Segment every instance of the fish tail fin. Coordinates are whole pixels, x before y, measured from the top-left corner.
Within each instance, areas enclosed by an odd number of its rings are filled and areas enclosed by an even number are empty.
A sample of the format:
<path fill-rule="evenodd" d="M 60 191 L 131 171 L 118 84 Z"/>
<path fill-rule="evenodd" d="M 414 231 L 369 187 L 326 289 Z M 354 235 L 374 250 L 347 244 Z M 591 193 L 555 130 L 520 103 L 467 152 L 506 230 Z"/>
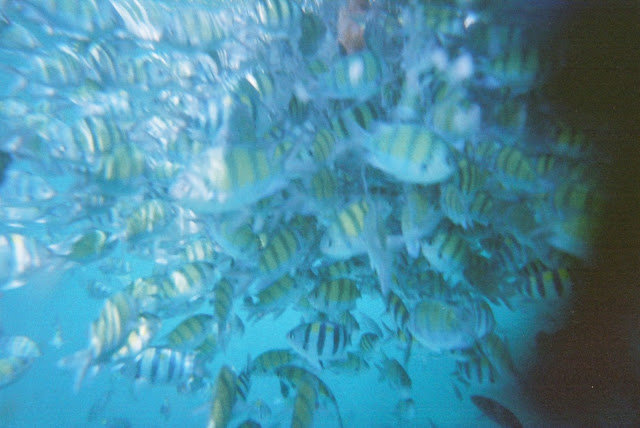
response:
<path fill-rule="evenodd" d="M 58 361 L 58 367 L 70 370 L 75 370 L 74 387 L 73 386 L 74 393 L 78 393 L 80 389 L 88 371 L 92 364 L 91 350 L 85 349 L 63 358 Z"/>

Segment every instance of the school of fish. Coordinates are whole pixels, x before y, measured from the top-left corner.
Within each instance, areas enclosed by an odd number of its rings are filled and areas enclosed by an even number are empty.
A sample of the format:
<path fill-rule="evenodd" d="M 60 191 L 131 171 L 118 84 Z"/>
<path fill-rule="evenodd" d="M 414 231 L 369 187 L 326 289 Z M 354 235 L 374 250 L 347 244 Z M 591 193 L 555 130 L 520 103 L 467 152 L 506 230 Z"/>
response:
<path fill-rule="evenodd" d="M 517 20 L 501 19 L 499 3 L 488 0 L 395 1 L 249 0 L 85 0 L 0 0 L 0 281 L 3 292 L 55 283 L 65 272 L 92 273 L 94 279 L 82 283 L 90 297 L 104 302 L 88 329 L 87 346 L 59 360 L 59 367 L 71 373 L 76 392 L 102 369 L 131 382 L 175 386 L 181 393 L 205 396 L 210 408 L 207 427 L 315 426 L 320 410 L 336 426 L 350 426 L 323 375 L 327 371 L 351 378 L 374 368 L 397 395 L 397 423 L 410 426 L 417 413 L 408 362 L 417 358 L 452 358 L 456 368 L 450 379 L 457 393 L 502 426 L 519 426 L 516 416 L 493 399 L 468 393 L 469 388 L 517 381 L 520 369 L 493 311 L 506 307 L 516 313 L 532 304 L 550 305 L 569 300 L 576 286 L 571 275 L 588 261 L 594 227 L 607 201 L 597 185 L 603 158 L 596 158 L 588 131 L 557 120 L 541 89 L 553 67 L 562 67 L 561 49 L 550 46 L 540 28 Z M 289 326 L 286 348 L 246 351 L 246 365 L 237 367 L 224 361 L 226 348 L 267 317 L 276 320 L 286 311 L 295 311 L 300 322 Z M 41 350 L 31 339 L 4 331 L 0 339 L 0 388 L 8 387 L 36 362 Z M 275 399 L 251 387 L 255 378 L 277 379 L 286 413 L 271 412 Z M 130 267 L 130 259 L 149 267 L 141 277 Z M 366 309 L 366 301 L 385 308 L 384 314 Z"/>

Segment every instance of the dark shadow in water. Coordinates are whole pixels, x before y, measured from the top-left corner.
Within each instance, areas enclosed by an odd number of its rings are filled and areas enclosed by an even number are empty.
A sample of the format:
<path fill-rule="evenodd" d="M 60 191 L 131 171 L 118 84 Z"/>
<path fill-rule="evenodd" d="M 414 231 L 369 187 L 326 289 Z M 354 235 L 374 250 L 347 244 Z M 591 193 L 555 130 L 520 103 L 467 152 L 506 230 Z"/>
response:
<path fill-rule="evenodd" d="M 640 53 L 640 15 L 637 2 L 608 1 L 604 2 L 570 2 L 571 8 L 562 7 L 562 16 L 554 25 L 554 42 L 565 49 L 566 64 L 552 75 L 546 88 L 546 95 L 562 120 L 581 128 L 594 130 L 594 139 L 604 157 L 612 161 L 605 168 L 604 187 L 608 201 L 589 268 L 575 279 L 576 301 L 565 328 L 552 335 L 539 336 L 537 361 L 525 382 L 525 393 L 533 408 L 556 424 L 579 426 L 640 426 L 640 207 Z"/>

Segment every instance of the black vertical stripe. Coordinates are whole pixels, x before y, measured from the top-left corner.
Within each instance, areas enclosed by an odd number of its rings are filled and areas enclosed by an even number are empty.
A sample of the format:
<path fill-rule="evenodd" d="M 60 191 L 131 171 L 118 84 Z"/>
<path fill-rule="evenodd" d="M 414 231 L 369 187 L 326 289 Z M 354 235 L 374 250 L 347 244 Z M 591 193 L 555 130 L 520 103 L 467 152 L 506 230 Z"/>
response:
<path fill-rule="evenodd" d="M 559 271 L 554 269 L 553 273 L 552 278 L 554 286 L 557 296 L 562 297 L 564 292 L 563 285 L 561 279 L 559 275 Z"/>
<path fill-rule="evenodd" d="M 366 121 L 359 106 L 358 106 L 353 109 L 353 111 L 354 115 L 357 122 L 363 129 L 366 129 Z"/>
<path fill-rule="evenodd" d="M 142 377 L 141 372 L 142 368 L 142 364 L 143 358 L 139 358 L 136 362 L 136 366 L 135 379 L 139 379 Z"/>
<path fill-rule="evenodd" d="M 306 326 L 303 344 L 303 349 L 306 350 L 308 349 L 310 333 L 311 333 L 311 329 L 313 324 L 309 324 Z"/>
<path fill-rule="evenodd" d="M 167 376 L 167 381 L 172 381 L 176 363 L 175 360 L 175 352 L 171 352 L 171 357 L 169 361 L 168 371 Z"/>
<path fill-rule="evenodd" d="M 542 272 L 538 272 L 535 278 L 536 278 L 536 282 L 539 295 L 543 298 L 546 296 L 545 287 L 543 276 Z"/>
<path fill-rule="evenodd" d="M 323 355 L 323 351 L 326 335 L 326 325 L 324 322 L 320 324 L 320 330 L 317 345 L 317 352 L 318 356 L 322 356 Z M 335 327 L 334 330 L 335 332 Z"/>
<path fill-rule="evenodd" d="M 339 330 L 340 330 L 339 326 L 335 326 L 333 334 L 333 348 L 332 353 L 334 356 L 337 352 L 339 347 L 340 338 L 340 334 Z"/>
<path fill-rule="evenodd" d="M 178 353 L 177 357 L 180 357 L 178 363 L 177 367 L 179 368 L 178 373 L 176 376 L 176 379 L 181 379 L 184 377 L 185 367 L 185 355 L 182 353 Z M 172 353 L 174 353 L 173 350 Z"/>
<path fill-rule="evenodd" d="M 157 348 L 153 348 L 153 354 L 151 368 L 150 379 L 151 383 L 155 383 L 155 380 L 157 373 L 159 362 L 159 351 Z"/>

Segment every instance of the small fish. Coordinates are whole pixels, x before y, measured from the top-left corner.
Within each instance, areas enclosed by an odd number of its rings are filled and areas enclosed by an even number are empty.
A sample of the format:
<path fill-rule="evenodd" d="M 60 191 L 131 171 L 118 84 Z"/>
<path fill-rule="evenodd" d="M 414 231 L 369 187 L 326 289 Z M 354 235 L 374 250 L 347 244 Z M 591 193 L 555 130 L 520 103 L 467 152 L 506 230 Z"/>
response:
<path fill-rule="evenodd" d="M 344 359 L 346 358 L 346 348 L 350 343 L 350 338 L 344 326 L 326 321 L 302 324 L 293 329 L 287 334 L 287 338 L 293 349 L 315 366 L 321 368 L 325 362 Z"/>
<path fill-rule="evenodd" d="M 74 388 L 75 392 L 79 390 L 89 368 L 93 367 L 97 369 L 104 363 L 110 360 L 113 354 L 119 350 L 126 343 L 129 333 L 136 328 L 138 321 L 138 306 L 136 301 L 123 291 L 112 296 L 106 300 L 98 318 L 90 325 L 89 343 L 87 348 L 60 360 L 57 365 L 62 368 L 74 369 L 76 373 Z"/>
<path fill-rule="evenodd" d="M 171 384 L 176 385 L 180 388 L 189 388 L 196 381 L 204 375 L 204 368 L 196 357 L 196 353 L 184 353 L 170 348 L 156 347 L 148 347 L 141 352 L 134 358 L 132 362 L 125 363 L 121 368 L 121 373 L 130 376 L 138 382 L 143 382 L 153 384 Z"/>
<path fill-rule="evenodd" d="M 415 419 L 416 415 L 416 406 L 414 400 L 411 398 L 399 399 L 394 408 L 394 415 L 397 417 L 401 424 L 411 423 Z"/>
<path fill-rule="evenodd" d="M 16 381 L 26 372 L 30 365 L 27 361 L 19 357 L 10 357 L 0 358 L 0 388 L 5 387 Z"/>
<path fill-rule="evenodd" d="M 257 356 L 249 365 L 252 374 L 262 375 L 274 373 L 279 367 L 285 366 L 297 360 L 297 354 L 287 349 L 275 349 L 266 351 Z"/>
<path fill-rule="evenodd" d="M 56 349 L 60 349 L 64 344 L 64 341 L 60 324 L 58 323 L 56 326 L 54 334 L 49 343 L 52 346 Z"/>
<path fill-rule="evenodd" d="M 492 332 L 483 337 L 479 342 L 479 344 L 481 351 L 498 373 L 506 378 L 515 379 L 518 377 L 518 372 L 507 343 L 505 339 Z"/>
<path fill-rule="evenodd" d="M 454 374 L 457 380 L 466 385 L 471 387 L 478 386 L 487 386 L 495 383 L 499 378 L 499 373 L 486 356 L 481 354 L 479 355 L 475 355 L 463 361 L 456 361 L 456 370 Z"/>
<path fill-rule="evenodd" d="M 572 294 L 573 283 L 567 269 L 562 267 L 556 268 L 546 266 L 539 260 L 535 260 L 524 266 L 521 274 L 523 278 L 519 281 L 519 285 L 518 289 L 521 294 L 535 300 L 551 300 L 565 298 Z"/>
<path fill-rule="evenodd" d="M 160 410 L 160 414 L 162 414 L 166 422 L 170 419 L 171 413 L 171 406 L 168 397 L 165 397 L 161 405 Z"/>
<path fill-rule="evenodd" d="M 487 417 L 495 422 L 502 427 L 507 428 L 522 428 L 522 425 L 514 413 L 496 401 L 490 398 L 478 395 L 472 395 L 471 400 L 476 407 L 484 413 Z"/>
<path fill-rule="evenodd" d="M 376 365 L 380 373 L 378 381 L 385 380 L 404 397 L 408 397 L 411 391 L 412 382 L 405 368 L 395 359 L 384 356 L 381 364 Z"/>
<path fill-rule="evenodd" d="M 0 287 L 5 290 L 15 289 L 24 286 L 27 282 L 37 281 L 40 285 L 49 284 L 57 278 L 54 268 L 60 265 L 61 261 L 53 252 L 38 240 L 32 237 L 14 233 L 0 235 Z"/>
<path fill-rule="evenodd" d="M 7 336 L 3 337 L 0 337 L 0 355 L 22 358 L 25 362 L 30 363 L 42 355 L 42 353 L 37 343 L 27 336 Z"/>

